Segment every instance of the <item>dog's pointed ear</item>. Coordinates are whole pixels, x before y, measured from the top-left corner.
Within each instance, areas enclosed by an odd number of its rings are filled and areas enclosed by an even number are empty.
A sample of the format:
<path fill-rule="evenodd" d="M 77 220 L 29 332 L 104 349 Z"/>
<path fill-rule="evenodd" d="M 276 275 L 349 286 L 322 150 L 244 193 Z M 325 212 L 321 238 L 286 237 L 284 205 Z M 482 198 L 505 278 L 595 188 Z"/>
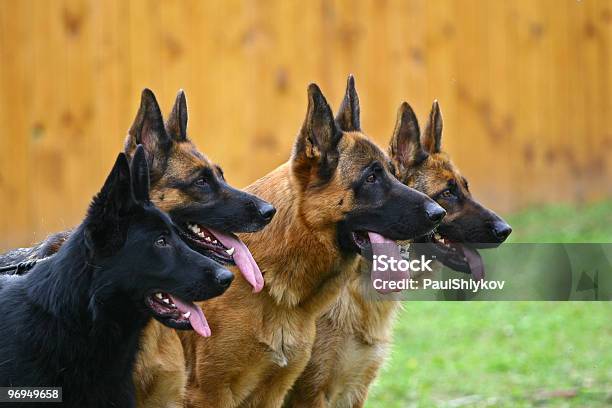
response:
<path fill-rule="evenodd" d="M 436 99 L 433 103 L 428 122 L 423 137 L 423 144 L 427 152 L 432 153 L 439 153 L 441 150 L 441 142 L 443 123 L 442 117 L 438 102 Z"/>
<path fill-rule="evenodd" d="M 176 141 L 183 141 L 187 139 L 187 125 L 188 117 L 186 97 L 184 92 L 181 88 L 178 93 L 171 113 L 166 123 L 166 131 L 169 136 Z"/>
<path fill-rule="evenodd" d="M 135 199 L 139 204 L 144 205 L 148 204 L 150 200 L 149 197 L 149 190 L 150 186 L 148 165 L 145 154 L 144 149 L 142 145 L 138 145 L 135 151 L 131 164 L 131 171 L 132 191 Z"/>
<path fill-rule="evenodd" d="M 420 142 L 420 133 L 418 121 L 414 112 L 408 103 L 403 102 L 398 110 L 396 122 L 392 138 L 390 142 L 389 151 L 390 156 L 399 169 L 405 169 L 419 164 L 429 156 L 423 149 Z"/>
<path fill-rule="evenodd" d="M 113 167 L 98 195 L 94 199 L 92 206 L 98 205 L 103 208 L 107 213 L 116 212 L 117 214 L 127 212 L 134 203 L 131 193 L 131 179 L 130 168 L 127 157 L 124 153 L 120 153 L 117 158 Z"/>
<path fill-rule="evenodd" d="M 348 76 L 345 94 L 337 115 L 335 119 L 338 126 L 342 131 L 361 131 L 360 124 L 360 111 L 359 98 L 355 86 L 355 81 L 353 75 Z"/>
<path fill-rule="evenodd" d="M 149 168 L 153 171 L 160 171 L 167 152 L 172 142 L 170 138 L 166 133 L 160 108 L 155 96 L 151 90 L 146 88 L 142 91 L 140 107 L 133 123 L 129 131 L 125 144 L 125 153 L 131 158 L 139 144 L 143 145 L 146 153 L 149 164 Z"/>
<path fill-rule="evenodd" d="M 310 84 L 308 88 L 308 105 L 306 117 L 296 142 L 292 159 L 294 168 L 299 172 L 305 171 L 304 174 L 310 175 L 309 169 L 313 166 L 318 166 L 317 174 L 320 179 L 325 180 L 331 175 L 337 166 L 338 158 L 337 146 L 342 136 L 342 132 L 336 126 L 331 109 L 317 84 Z"/>
<path fill-rule="evenodd" d="M 124 153 L 120 153 L 100 192 L 94 198 L 88 212 L 85 223 L 85 229 L 86 241 L 89 248 L 102 253 L 111 252 L 123 245 L 125 238 L 126 225 L 125 218 L 136 206 L 131 190 L 131 180 L 130 169 L 127 157 Z"/>

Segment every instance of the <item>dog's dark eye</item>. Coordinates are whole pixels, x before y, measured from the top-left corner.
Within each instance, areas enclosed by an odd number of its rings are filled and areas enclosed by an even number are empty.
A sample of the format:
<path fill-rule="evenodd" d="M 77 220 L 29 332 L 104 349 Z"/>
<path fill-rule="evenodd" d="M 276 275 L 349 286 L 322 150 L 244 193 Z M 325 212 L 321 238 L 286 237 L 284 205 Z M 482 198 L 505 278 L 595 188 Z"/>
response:
<path fill-rule="evenodd" d="M 444 198 L 451 198 L 455 197 L 455 195 L 449 188 L 441 193 L 441 197 Z"/>
<path fill-rule="evenodd" d="M 168 245 L 165 237 L 164 236 L 160 236 L 155 242 L 155 245 L 158 247 L 165 247 Z"/>
<path fill-rule="evenodd" d="M 374 174 L 370 174 L 366 179 L 366 180 L 368 183 L 372 183 L 376 181 L 376 175 Z"/>
<path fill-rule="evenodd" d="M 203 177 L 201 178 L 196 180 L 195 183 L 197 186 L 204 187 L 208 185 L 208 181 L 204 178 Z"/>

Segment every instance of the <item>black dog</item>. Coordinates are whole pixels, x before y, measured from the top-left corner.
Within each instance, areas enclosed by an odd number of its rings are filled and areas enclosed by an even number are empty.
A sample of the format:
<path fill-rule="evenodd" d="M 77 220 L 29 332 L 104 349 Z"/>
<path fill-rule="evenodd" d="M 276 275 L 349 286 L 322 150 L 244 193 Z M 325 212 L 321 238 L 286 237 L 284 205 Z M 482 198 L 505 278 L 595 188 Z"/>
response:
<path fill-rule="evenodd" d="M 171 327 L 192 328 L 203 334 L 209 329 L 201 309 L 192 303 L 221 295 L 231 283 L 233 275 L 216 263 L 189 248 L 178 236 L 168 216 L 149 202 L 149 171 L 142 146 L 137 146 L 130 170 L 126 154 L 120 153 L 100 193 L 94 198 L 84 222 L 75 230 L 54 257 L 41 261 L 25 276 L 0 276 L 0 386 L 63 386 L 63 407 L 134 407 L 134 394 L 131 374 L 141 331 L 152 316 Z"/>

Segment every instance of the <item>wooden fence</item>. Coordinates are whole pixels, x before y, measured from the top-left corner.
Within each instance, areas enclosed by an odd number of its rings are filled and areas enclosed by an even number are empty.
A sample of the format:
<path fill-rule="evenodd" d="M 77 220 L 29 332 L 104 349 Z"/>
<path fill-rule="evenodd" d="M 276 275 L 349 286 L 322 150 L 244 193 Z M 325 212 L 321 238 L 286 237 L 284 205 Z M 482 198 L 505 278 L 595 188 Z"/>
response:
<path fill-rule="evenodd" d="M 439 99 L 444 117 L 444 145 L 468 178 L 481 201 L 503 212 L 540 202 L 584 201 L 612 194 L 612 125 L 612 2 L 591 0 L 323 1 L 86 1 L 0 0 L 0 249 L 28 243 L 43 237 L 46 233 L 74 225 L 81 218 L 90 199 L 102 183 L 134 117 L 142 87 L 152 87 L 167 114 L 178 88 L 186 89 L 190 113 L 189 132 L 202 151 L 223 166 L 230 182 L 242 188 L 285 160 L 305 114 L 307 83 L 316 81 L 335 108 L 341 99 L 347 73 L 354 73 L 361 96 L 363 129 L 383 146 L 388 142 L 399 102 L 408 100 L 424 122 L 432 100 Z"/>

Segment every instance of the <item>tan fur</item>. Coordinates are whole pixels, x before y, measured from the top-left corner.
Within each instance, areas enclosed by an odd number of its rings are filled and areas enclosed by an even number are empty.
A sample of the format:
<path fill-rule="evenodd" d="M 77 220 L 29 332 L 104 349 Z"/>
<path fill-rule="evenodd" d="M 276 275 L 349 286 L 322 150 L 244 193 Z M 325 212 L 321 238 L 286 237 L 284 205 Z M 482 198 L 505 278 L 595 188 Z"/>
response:
<path fill-rule="evenodd" d="M 363 272 L 366 268 L 362 259 L 351 273 L 349 282 L 334 305 L 317 320 L 316 327 L 317 335 L 310 360 L 288 396 L 285 406 L 297 408 L 313 407 L 356 408 L 364 406 L 369 387 L 377 375 L 389 352 L 394 319 L 401 304 L 397 301 L 389 300 L 383 301 L 372 289 L 369 276 L 364 276 Z M 405 173 L 398 174 L 398 178 L 407 185 L 432 196 L 444 189 L 450 179 L 454 179 L 465 192 L 469 195 L 463 178 L 444 152 L 431 153 L 426 161 L 415 168 L 406 169 Z M 454 217 L 455 213 L 446 216 Z"/>
<path fill-rule="evenodd" d="M 146 328 L 142 335 L 141 350 L 137 357 L 133 377 L 136 393 L 137 407 L 152 407 L 181 408 L 186 384 L 185 361 L 179 338 L 175 331 L 167 328 L 158 322 L 152 322 Z"/>
<path fill-rule="evenodd" d="M 315 337 L 315 321 L 338 297 L 350 274 L 357 265 L 357 256 L 343 256 L 337 249 L 335 223 L 351 207 L 352 199 L 351 178 L 372 159 L 387 161 L 386 155 L 359 133 L 345 133 L 338 146 L 340 152 L 338 168 L 331 180 L 320 187 L 310 184 L 315 177 L 311 174 L 299 174 L 294 159 L 245 189 L 272 203 L 278 210 L 270 225 L 260 232 L 241 236 L 252 252 L 264 274 L 266 282 L 263 292 L 253 295 L 250 287 L 239 275 L 226 293 L 201 305 L 208 317 L 213 336 L 207 340 L 189 332 L 180 333 L 186 355 L 189 375 L 186 406 L 223 408 L 236 407 L 281 407 L 286 393 L 308 362 Z"/>
<path fill-rule="evenodd" d="M 398 302 L 382 300 L 372 293 L 370 280 L 361 278 L 358 268 L 353 274 L 349 284 L 343 288 L 342 294 L 329 311 L 317 321 L 317 336 L 310 361 L 293 388 L 286 405 L 293 407 L 363 407 L 367 393 L 368 386 L 375 376 L 381 363 L 385 358 L 391 339 L 391 325 L 389 324 L 396 312 Z"/>

